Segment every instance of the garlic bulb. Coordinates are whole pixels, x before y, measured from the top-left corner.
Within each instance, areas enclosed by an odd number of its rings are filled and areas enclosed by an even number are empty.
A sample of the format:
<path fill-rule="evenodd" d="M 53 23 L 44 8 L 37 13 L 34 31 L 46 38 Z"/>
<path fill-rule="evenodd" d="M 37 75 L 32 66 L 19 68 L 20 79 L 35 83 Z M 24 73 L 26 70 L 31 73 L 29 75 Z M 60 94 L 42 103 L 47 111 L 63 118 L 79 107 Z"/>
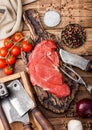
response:
<path fill-rule="evenodd" d="M 68 130 L 83 130 L 83 127 L 81 121 L 77 120 L 70 120 L 68 123 Z"/>

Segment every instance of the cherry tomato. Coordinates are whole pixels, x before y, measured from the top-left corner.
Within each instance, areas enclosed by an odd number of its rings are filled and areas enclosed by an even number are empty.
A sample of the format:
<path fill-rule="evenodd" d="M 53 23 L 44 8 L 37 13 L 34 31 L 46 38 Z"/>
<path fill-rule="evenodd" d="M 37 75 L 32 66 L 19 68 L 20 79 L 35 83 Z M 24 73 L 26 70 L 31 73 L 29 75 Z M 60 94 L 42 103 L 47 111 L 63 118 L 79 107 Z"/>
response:
<path fill-rule="evenodd" d="M 16 32 L 13 36 L 13 40 L 14 42 L 18 42 L 23 39 L 24 36 L 22 32 Z"/>
<path fill-rule="evenodd" d="M 14 46 L 11 50 L 11 54 L 15 56 L 18 56 L 19 55 L 21 51 L 19 47 L 18 46 Z"/>
<path fill-rule="evenodd" d="M 13 68 L 10 66 L 6 66 L 3 70 L 6 75 L 11 75 L 13 72 Z"/>
<path fill-rule="evenodd" d="M 5 60 L 0 58 L 0 69 L 5 67 L 6 65 L 6 61 Z"/>
<path fill-rule="evenodd" d="M 6 63 L 10 65 L 13 65 L 14 64 L 16 60 L 15 56 L 11 55 L 9 55 L 6 60 Z"/>
<path fill-rule="evenodd" d="M 1 49 L 0 47 L 0 56 L 5 57 L 7 55 L 8 51 L 6 47 L 2 47 Z"/>
<path fill-rule="evenodd" d="M 7 37 L 9 38 L 5 38 L 4 41 L 4 46 L 7 48 L 11 48 L 13 46 L 13 42 L 12 42 L 11 38 Z"/>
<path fill-rule="evenodd" d="M 27 52 L 31 51 L 33 47 L 32 46 L 31 42 L 29 40 L 25 40 L 21 42 L 22 45 L 21 46 L 23 51 Z"/>

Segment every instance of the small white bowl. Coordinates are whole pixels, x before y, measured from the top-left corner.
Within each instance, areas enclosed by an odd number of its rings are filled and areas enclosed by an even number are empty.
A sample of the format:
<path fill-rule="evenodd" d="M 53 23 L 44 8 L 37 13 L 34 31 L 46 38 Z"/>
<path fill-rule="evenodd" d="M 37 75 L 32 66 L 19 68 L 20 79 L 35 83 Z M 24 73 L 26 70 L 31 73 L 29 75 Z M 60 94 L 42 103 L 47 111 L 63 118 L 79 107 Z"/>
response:
<path fill-rule="evenodd" d="M 61 19 L 60 14 L 58 12 L 51 10 L 49 11 L 47 11 L 44 15 L 43 20 L 45 25 L 49 27 L 54 27 L 58 25 L 60 23 Z"/>

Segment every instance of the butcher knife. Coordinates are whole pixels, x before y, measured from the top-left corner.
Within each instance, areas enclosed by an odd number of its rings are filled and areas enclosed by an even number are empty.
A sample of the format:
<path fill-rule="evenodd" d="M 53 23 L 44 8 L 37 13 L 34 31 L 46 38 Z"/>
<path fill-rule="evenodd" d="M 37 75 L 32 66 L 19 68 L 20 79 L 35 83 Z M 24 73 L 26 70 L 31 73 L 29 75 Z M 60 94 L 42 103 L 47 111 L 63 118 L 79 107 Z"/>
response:
<path fill-rule="evenodd" d="M 23 130 L 33 130 L 31 126 L 31 122 L 30 124 L 28 113 L 27 113 L 21 117 L 20 116 L 12 105 L 9 100 L 9 98 L 5 99 L 7 100 L 2 101 L 2 106 L 5 114 L 7 118 L 9 123 L 18 122 L 18 121 L 23 123 Z"/>
<path fill-rule="evenodd" d="M 24 115 L 29 109 L 30 107 L 30 110 L 34 116 L 37 121 L 38 121 L 41 126 L 43 130 L 53 130 L 53 128 L 49 121 L 45 118 L 35 105 L 33 101 L 29 95 L 27 93 L 23 87 L 20 81 L 19 80 L 15 80 L 11 82 L 7 87 L 8 88 L 10 93 L 11 93 L 11 96 L 9 96 L 9 100 L 10 102 L 13 106 L 17 112 L 20 116 L 20 117 Z"/>
<path fill-rule="evenodd" d="M 77 67 L 83 70 L 88 71 L 92 71 L 92 61 L 86 59 L 82 57 L 75 54 L 73 54 L 62 49 L 60 49 L 59 52 L 60 56 L 64 63 L 66 63 Z"/>

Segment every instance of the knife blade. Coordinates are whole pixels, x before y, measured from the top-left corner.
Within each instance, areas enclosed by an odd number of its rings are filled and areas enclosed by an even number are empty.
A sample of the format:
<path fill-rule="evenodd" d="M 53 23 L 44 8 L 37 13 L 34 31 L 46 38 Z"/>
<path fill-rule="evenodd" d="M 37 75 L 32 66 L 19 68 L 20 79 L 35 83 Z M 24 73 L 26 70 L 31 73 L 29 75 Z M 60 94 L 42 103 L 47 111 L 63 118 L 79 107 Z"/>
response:
<path fill-rule="evenodd" d="M 64 63 L 71 64 L 69 65 L 75 66 L 83 70 L 88 71 L 92 71 L 92 61 L 86 59 L 82 57 L 75 54 L 73 54 L 62 49 L 60 49 L 59 52 L 60 56 Z"/>
<path fill-rule="evenodd" d="M 12 105 L 18 113 L 21 117 L 22 116 L 30 109 L 30 110 L 34 116 L 37 121 L 38 121 L 42 128 L 42 129 L 47 130 L 52 130 L 54 129 L 50 123 L 43 115 L 38 109 L 35 105 L 32 99 L 27 93 L 23 87 L 20 81 L 19 80 L 15 80 L 11 82 L 7 87 L 8 88 L 10 93 L 11 93 L 11 96 L 9 96 L 9 100 Z"/>
<path fill-rule="evenodd" d="M 23 116 L 26 112 L 30 110 L 30 108 L 33 108 L 34 107 L 34 103 L 32 99 L 30 102 L 30 97 L 26 92 L 24 88 L 23 89 L 22 85 L 19 80 L 15 80 L 11 82 L 7 87 L 10 93 L 9 100 L 10 102 L 14 107 L 20 116 Z"/>
<path fill-rule="evenodd" d="M 20 116 L 13 106 L 12 105 L 9 100 L 9 98 L 5 99 L 7 100 L 2 101 L 2 107 L 6 116 L 9 123 L 18 122 L 18 121 L 23 123 L 23 129 L 25 130 L 25 128 L 28 128 L 28 130 L 33 130 L 31 126 L 31 124 L 29 118 L 28 113 L 27 113 L 21 117 Z"/>

